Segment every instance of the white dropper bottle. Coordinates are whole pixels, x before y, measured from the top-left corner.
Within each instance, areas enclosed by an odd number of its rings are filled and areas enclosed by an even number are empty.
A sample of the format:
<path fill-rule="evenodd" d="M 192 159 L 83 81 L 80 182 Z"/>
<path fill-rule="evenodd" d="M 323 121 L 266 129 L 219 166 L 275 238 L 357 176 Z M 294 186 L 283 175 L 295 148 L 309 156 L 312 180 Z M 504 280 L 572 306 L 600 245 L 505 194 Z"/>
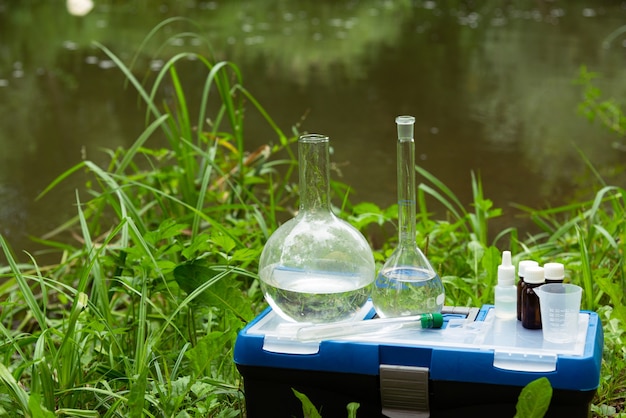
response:
<path fill-rule="evenodd" d="M 515 267 L 511 264 L 511 251 L 503 251 L 502 256 L 502 263 L 498 267 L 498 282 L 495 288 L 495 314 L 497 318 L 504 319 L 512 319 L 517 317 L 517 289 L 515 285 Z"/>

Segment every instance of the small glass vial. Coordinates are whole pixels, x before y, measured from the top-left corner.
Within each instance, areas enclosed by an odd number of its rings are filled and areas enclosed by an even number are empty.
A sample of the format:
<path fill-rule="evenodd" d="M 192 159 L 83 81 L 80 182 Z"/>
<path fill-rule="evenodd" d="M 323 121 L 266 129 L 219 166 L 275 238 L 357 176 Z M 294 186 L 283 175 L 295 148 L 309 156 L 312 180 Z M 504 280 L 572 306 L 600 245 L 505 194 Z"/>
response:
<path fill-rule="evenodd" d="M 545 263 L 544 267 L 545 284 L 556 283 L 563 283 L 564 279 L 564 265 L 560 263 L 556 263 L 552 262 L 553 263 Z"/>
<path fill-rule="evenodd" d="M 541 321 L 540 304 L 539 298 L 534 289 L 544 284 L 545 284 L 544 272 L 544 268 L 539 266 L 526 267 L 524 274 L 524 282 L 525 282 L 522 294 L 522 327 L 529 329 L 541 329 L 542 327 Z"/>
<path fill-rule="evenodd" d="M 517 290 L 515 284 L 515 268 L 511 262 L 511 251 L 503 251 L 502 256 L 502 263 L 498 267 L 498 283 L 494 290 L 495 296 L 495 314 L 497 318 L 504 319 L 512 319 L 516 317 L 516 294 Z"/>
<path fill-rule="evenodd" d="M 531 266 L 538 266 L 538 262 L 531 260 L 524 260 L 519 262 L 518 267 L 518 275 L 519 279 L 517 285 L 517 319 L 521 321 L 522 317 L 522 299 L 521 301 L 524 285 L 524 274 L 526 267 Z"/>

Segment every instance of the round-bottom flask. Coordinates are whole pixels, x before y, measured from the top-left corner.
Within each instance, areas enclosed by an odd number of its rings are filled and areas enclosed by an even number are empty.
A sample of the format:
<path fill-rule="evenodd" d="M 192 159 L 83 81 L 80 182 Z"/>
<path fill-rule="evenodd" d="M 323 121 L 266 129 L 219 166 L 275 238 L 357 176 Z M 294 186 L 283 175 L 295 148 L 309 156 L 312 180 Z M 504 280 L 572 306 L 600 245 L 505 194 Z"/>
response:
<path fill-rule="evenodd" d="M 288 320 L 303 322 L 323 323 L 350 320 L 361 314 L 371 293 L 371 285 L 375 277 L 375 266 L 372 251 L 363 235 L 353 226 L 333 214 L 330 204 L 329 141 L 327 136 L 313 134 L 300 136 L 298 143 L 300 186 L 300 205 L 298 215 L 281 226 L 271 235 L 263 249 L 259 264 L 259 275 L 265 298 L 274 311 Z"/>

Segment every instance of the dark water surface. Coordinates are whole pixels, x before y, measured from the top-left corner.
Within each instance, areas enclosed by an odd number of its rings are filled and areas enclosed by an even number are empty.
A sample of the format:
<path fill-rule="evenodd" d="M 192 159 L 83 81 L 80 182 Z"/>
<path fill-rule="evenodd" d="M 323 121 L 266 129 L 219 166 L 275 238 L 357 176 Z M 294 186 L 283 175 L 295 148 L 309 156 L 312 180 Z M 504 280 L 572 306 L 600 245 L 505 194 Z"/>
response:
<path fill-rule="evenodd" d="M 626 25 L 626 3 L 618 1 L 368 1 L 95 1 L 95 8 L 84 17 L 72 16 L 61 1 L 0 1 L 0 231 L 17 251 L 34 249 L 26 235 L 42 235 L 75 213 L 75 190 L 84 181 L 77 176 L 38 202 L 34 198 L 59 174 L 86 157 L 103 164 L 109 159 L 103 150 L 131 144 L 143 130 L 143 115 L 135 91 L 123 85 L 124 77 L 92 42 L 99 42 L 129 61 L 150 29 L 168 17 L 186 16 L 198 23 L 176 22 L 156 37 L 143 54 L 138 74 L 160 69 L 163 61 L 176 53 L 201 48 L 190 37 L 172 42 L 162 50 L 158 45 L 177 31 L 199 31 L 210 39 L 217 58 L 233 60 L 242 70 L 245 85 L 286 133 L 299 122 L 300 130 L 330 135 L 335 161 L 341 164 L 342 180 L 356 190 L 353 201 L 371 201 L 385 207 L 395 201 L 395 115 L 416 115 L 417 163 L 442 180 L 468 205 L 471 201 L 471 171 L 481 174 L 485 195 L 506 211 L 498 227 L 527 225 L 509 204 L 517 203 L 537 208 L 561 204 L 591 191 L 578 185 L 589 184 L 590 177 L 579 151 L 607 176 L 607 181 L 624 186 L 624 177 L 612 179 L 609 170 L 626 162 L 618 137 L 576 113 L 583 89 L 573 83 L 582 64 L 601 75 L 597 83 L 607 98 L 623 98 L 626 88 L 626 36 L 619 31 Z M 251 108 L 244 131 L 250 151 L 277 138 Z M 206 71 L 189 61 L 180 70 L 192 100 L 195 85 L 199 96 Z"/>

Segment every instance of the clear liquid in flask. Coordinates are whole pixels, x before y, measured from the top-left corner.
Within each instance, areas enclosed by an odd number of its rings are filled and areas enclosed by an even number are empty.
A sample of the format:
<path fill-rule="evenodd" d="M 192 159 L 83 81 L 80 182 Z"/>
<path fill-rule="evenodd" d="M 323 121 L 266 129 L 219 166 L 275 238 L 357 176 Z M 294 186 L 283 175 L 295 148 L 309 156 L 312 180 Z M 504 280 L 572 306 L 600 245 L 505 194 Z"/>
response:
<path fill-rule="evenodd" d="M 445 301 L 444 287 L 440 278 L 433 270 L 409 266 L 407 267 L 396 266 L 388 268 L 383 268 L 378 275 L 372 295 L 378 315 L 384 318 L 402 316 L 441 311 Z"/>
<path fill-rule="evenodd" d="M 355 273 L 341 273 L 334 271 L 308 271 L 281 266 L 271 265 L 260 271 L 261 285 L 265 298 L 274 311 L 284 318 L 292 321 L 322 323 L 350 320 L 361 314 L 370 294 L 371 288 L 371 277 L 365 270 L 363 274 Z"/>

